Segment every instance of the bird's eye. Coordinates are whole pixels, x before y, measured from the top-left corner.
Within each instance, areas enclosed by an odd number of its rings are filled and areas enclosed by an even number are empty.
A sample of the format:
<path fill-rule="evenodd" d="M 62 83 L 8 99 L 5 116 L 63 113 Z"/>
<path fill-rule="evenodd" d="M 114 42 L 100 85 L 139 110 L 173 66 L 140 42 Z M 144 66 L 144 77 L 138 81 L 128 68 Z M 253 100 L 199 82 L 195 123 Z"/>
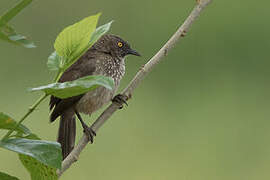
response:
<path fill-rule="evenodd" d="M 124 45 L 120 42 L 117 43 L 118 47 L 120 47 L 120 48 Z"/>

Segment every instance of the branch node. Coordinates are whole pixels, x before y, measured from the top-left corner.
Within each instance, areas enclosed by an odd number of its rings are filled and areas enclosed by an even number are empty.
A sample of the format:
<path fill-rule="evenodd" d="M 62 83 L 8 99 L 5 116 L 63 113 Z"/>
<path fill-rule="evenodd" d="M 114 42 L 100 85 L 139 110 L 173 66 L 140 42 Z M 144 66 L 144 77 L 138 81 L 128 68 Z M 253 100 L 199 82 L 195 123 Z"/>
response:
<path fill-rule="evenodd" d="M 167 56 L 168 54 L 168 49 L 166 47 L 164 50 L 164 56 Z"/>
<path fill-rule="evenodd" d="M 29 112 L 31 112 L 35 110 L 35 108 L 31 106 L 28 108 Z"/>
<path fill-rule="evenodd" d="M 185 37 L 187 33 L 186 29 L 185 31 L 184 29 L 181 35 L 181 37 Z"/>
<path fill-rule="evenodd" d="M 140 67 L 140 71 L 143 73 L 146 73 L 145 66 L 145 64 L 144 64 Z"/>

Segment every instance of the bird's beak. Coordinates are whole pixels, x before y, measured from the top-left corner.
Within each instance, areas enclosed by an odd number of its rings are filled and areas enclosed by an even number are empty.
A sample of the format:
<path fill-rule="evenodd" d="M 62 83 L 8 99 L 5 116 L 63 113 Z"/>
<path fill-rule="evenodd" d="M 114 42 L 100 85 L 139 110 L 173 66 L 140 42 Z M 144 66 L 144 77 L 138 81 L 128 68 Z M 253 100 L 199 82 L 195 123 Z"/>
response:
<path fill-rule="evenodd" d="M 132 49 L 130 49 L 127 54 L 129 54 L 137 56 L 141 56 L 138 52 Z"/>

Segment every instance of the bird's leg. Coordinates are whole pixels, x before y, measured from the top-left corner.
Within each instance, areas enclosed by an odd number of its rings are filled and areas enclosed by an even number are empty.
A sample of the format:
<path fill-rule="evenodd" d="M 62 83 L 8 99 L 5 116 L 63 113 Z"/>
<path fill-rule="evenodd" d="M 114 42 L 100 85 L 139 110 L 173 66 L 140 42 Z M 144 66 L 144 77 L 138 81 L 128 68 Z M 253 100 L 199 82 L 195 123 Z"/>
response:
<path fill-rule="evenodd" d="M 92 144 L 93 142 L 94 136 L 96 136 L 96 134 L 94 130 L 90 127 L 88 127 L 84 121 L 82 119 L 80 115 L 76 109 L 75 112 L 75 113 L 78 118 L 79 119 L 84 130 L 84 132 L 88 138 L 88 139 Z"/>
<path fill-rule="evenodd" d="M 128 98 L 127 96 L 120 94 L 116 95 L 112 100 L 112 102 L 117 103 L 119 105 L 119 109 L 122 109 L 123 108 L 123 104 L 126 104 L 128 106 L 127 102 L 126 102 Z"/>

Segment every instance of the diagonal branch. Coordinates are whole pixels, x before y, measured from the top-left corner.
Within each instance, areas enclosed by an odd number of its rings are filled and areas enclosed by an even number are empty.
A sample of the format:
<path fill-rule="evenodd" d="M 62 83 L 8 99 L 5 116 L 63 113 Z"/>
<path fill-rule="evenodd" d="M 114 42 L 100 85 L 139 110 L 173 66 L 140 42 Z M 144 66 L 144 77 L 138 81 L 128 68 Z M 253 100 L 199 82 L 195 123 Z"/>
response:
<path fill-rule="evenodd" d="M 144 78 L 152 69 L 156 65 L 161 61 L 163 57 L 167 55 L 169 50 L 172 49 L 175 44 L 183 37 L 184 37 L 187 32 L 194 21 L 199 16 L 201 12 L 212 0 L 196 0 L 197 2 L 194 8 L 190 14 L 182 25 L 162 48 L 139 70 L 133 79 L 126 88 L 122 91 L 122 95 L 126 96 L 126 100 L 128 100 L 135 89 L 141 82 Z M 77 161 L 79 156 L 81 152 L 85 147 L 87 145 L 88 141 L 87 137 L 84 134 L 79 141 L 77 145 L 73 150 L 66 158 L 62 163 L 62 169 L 57 171 L 59 178 L 63 172 L 67 170 L 73 163 Z M 119 109 L 119 104 L 113 103 L 98 117 L 98 118 L 92 125 L 91 127 L 96 133 L 102 125 L 111 117 L 113 113 Z"/>

